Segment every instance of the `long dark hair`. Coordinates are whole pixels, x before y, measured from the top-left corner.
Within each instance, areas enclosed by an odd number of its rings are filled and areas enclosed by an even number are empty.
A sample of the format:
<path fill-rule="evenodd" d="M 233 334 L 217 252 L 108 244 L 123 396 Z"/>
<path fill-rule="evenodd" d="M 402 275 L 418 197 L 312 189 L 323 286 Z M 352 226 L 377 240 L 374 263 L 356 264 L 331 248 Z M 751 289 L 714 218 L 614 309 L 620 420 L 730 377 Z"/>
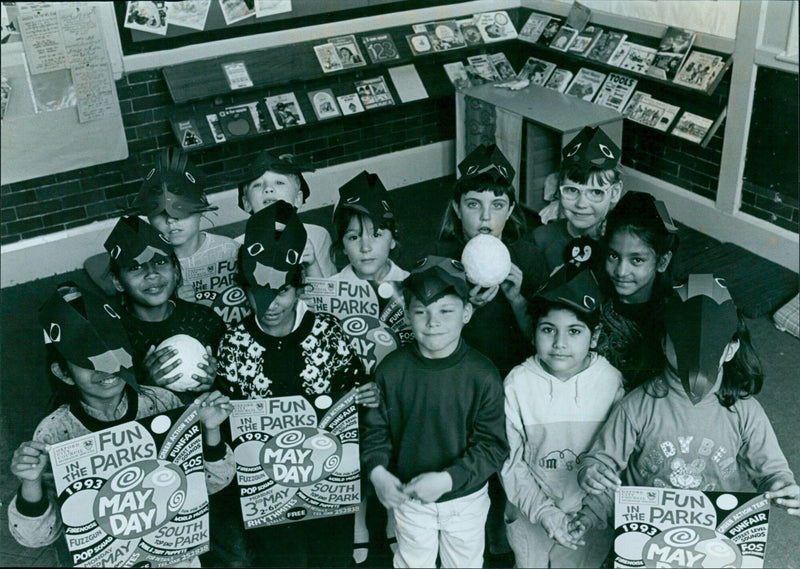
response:
<path fill-rule="evenodd" d="M 463 229 L 460 221 L 453 208 L 453 204 L 458 204 L 462 196 L 471 191 L 479 192 L 490 191 L 496 196 L 507 195 L 511 206 L 516 205 L 515 188 L 510 184 L 495 182 L 492 177 L 487 174 L 467 178 L 463 177 L 456 181 L 453 190 L 452 203 L 448 203 L 443 217 L 438 240 L 452 240 L 463 241 Z M 507 244 L 512 243 L 521 238 L 527 231 L 527 225 L 524 215 L 519 207 L 515 207 L 507 220 L 503 231 L 502 240 Z"/>

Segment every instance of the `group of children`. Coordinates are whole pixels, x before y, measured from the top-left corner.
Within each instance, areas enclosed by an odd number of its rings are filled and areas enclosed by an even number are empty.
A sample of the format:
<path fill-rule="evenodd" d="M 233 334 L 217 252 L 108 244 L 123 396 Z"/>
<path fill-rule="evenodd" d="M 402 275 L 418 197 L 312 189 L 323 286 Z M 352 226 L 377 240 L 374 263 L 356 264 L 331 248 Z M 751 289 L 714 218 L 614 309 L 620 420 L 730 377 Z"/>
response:
<path fill-rule="evenodd" d="M 121 217 L 106 241 L 107 259 L 91 276 L 102 289 L 120 292 L 118 300 L 106 300 L 66 282 L 39 310 L 52 374 L 65 388 L 59 405 L 15 452 L 10 469 L 22 484 L 8 511 L 12 535 L 30 548 L 64 542 L 47 459 L 48 445 L 183 405 L 200 405 L 207 483 L 210 497 L 211 549 L 199 562 L 216 566 L 350 566 L 366 538 L 363 513 L 245 530 L 241 520 L 227 420 L 234 400 L 298 395 L 336 398 L 355 388 L 361 423 L 360 452 L 366 505 L 383 507 L 397 567 L 482 567 L 485 553 L 513 551 L 517 567 L 600 567 L 613 547 L 612 493 L 623 484 L 738 492 L 754 487 L 791 514 L 800 516 L 800 492 L 763 410 L 753 397 L 764 380 L 746 329 L 722 280 L 698 274 L 674 289 L 669 270 L 678 245 L 677 229 L 663 203 L 642 192 L 623 193 L 619 149 L 600 128 L 586 128 L 564 148 L 558 193 L 561 218 L 530 231 L 513 190 L 514 170 L 496 146 L 477 148 L 462 161 L 438 240 L 408 272 L 391 258 L 398 245 L 398 224 L 389 193 L 375 174 L 362 172 L 341 187 L 333 217 L 334 241 L 325 228 L 303 223 L 296 212 L 310 193 L 302 174 L 312 169 L 292 156 L 260 153 L 239 185 L 239 206 L 251 215 L 238 241 L 199 230 L 202 215 L 212 209 L 203 192 L 204 176 L 179 149 L 163 150 L 146 177 L 132 215 Z M 389 353 L 370 375 L 336 317 L 312 310 L 304 299 L 305 277 L 401 284 L 405 317 L 414 339 Z M 459 259 L 467 241 L 483 233 L 501 239 L 510 252 L 511 268 L 501 284 L 488 288 L 470 283 Z M 189 388 L 174 371 L 181 361 L 175 349 L 157 345 L 177 333 L 198 338 L 208 351 Z"/>

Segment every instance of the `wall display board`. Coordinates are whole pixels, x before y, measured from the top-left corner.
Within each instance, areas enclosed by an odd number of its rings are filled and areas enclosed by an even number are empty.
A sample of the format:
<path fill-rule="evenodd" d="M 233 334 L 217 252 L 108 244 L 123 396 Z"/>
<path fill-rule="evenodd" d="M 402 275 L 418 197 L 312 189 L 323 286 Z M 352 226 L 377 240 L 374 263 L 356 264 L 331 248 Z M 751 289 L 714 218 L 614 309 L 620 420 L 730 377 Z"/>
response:
<path fill-rule="evenodd" d="M 466 0 L 255 0 L 185 0 L 181 2 L 114 2 L 124 55 L 151 52 L 247 35 L 272 32 L 380 14 L 462 2 Z M 174 17 L 173 5 L 180 5 L 179 16 Z M 163 17 L 165 26 L 160 25 L 160 9 L 165 11 Z"/>
<path fill-rule="evenodd" d="M 20 33 L 22 49 L 10 49 L 4 45 L 2 63 L 2 151 L 4 158 L 1 180 L 4 184 L 126 158 L 128 150 L 114 81 L 103 34 L 100 28 L 97 10 L 91 3 L 75 2 L 68 5 L 52 2 L 28 2 L 4 7 Z"/>

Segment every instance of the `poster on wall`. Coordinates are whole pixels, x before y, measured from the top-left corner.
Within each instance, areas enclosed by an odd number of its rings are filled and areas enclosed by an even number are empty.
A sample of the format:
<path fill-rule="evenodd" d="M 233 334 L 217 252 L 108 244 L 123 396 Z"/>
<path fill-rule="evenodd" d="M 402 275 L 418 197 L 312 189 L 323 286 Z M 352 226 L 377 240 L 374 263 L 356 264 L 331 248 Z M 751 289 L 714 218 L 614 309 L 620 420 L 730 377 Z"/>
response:
<path fill-rule="evenodd" d="M 371 281 L 360 280 L 356 282 L 334 279 L 307 278 L 304 299 L 314 312 L 326 312 L 334 315 L 340 320 L 344 331 L 352 340 L 352 345 L 362 361 L 368 374 L 374 373 L 375 368 L 382 359 L 401 345 L 412 341 L 412 334 L 405 318 L 401 284 L 397 282 L 385 282 L 378 284 Z"/>
<path fill-rule="evenodd" d="M 615 494 L 615 520 L 614 567 L 656 567 L 671 568 L 700 567 L 739 567 L 758 568 L 763 567 L 768 532 L 769 502 L 762 493 L 732 493 L 646 487 L 622 487 Z"/>
<path fill-rule="evenodd" d="M 74 566 L 81 567 L 164 566 L 191 559 L 209 548 L 208 503 L 198 405 L 193 405 L 142 419 L 132 421 L 51 446 L 49 452 L 61 516 L 65 527 L 65 538 Z"/>
<path fill-rule="evenodd" d="M 167 17 L 167 24 L 181 26 L 196 30 L 203 30 L 211 3 L 211 0 L 183 0 L 179 2 L 170 2 L 168 6 Z"/>
<path fill-rule="evenodd" d="M 142 31 L 163 36 L 167 34 L 168 23 L 166 2 L 162 1 L 128 1 L 124 22 L 124 27 L 135 30 Z"/>
<path fill-rule="evenodd" d="M 226 23 L 228 25 L 255 16 L 256 13 L 254 5 L 252 1 L 249 2 L 245 0 L 218 0 Z"/>
<path fill-rule="evenodd" d="M 292 0 L 255 0 L 256 17 L 258 18 L 292 11 Z"/>
<path fill-rule="evenodd" d="M 279 397 L 230 402 L 235 406 L 230 419 L 243 521 L 247 529 L 352 513 L 358 510 L 361 497 L 360 479 L 358 414 L 355 402 L 356 390 L 352 389 L 335 403 L 329 395 L 320 395 L 312 400 L 302 396 Z"/>

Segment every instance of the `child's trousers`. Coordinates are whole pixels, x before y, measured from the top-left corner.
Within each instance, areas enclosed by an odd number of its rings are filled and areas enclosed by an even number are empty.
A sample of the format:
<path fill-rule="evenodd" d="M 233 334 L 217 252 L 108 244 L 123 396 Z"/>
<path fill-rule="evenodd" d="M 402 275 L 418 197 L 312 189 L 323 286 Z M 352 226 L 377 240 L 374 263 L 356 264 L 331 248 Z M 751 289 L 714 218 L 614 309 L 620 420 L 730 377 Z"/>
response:
<path fill-rule="evenodd" d="M 395 516 L 398 548 L 393 559 L 393 567 L 436 567 L 437 554 L 441 557 L 441 568 L 460 567 L 482 567 L 485 542 L 484 528 L 490 504 L 487 485 L 470 495 L 444 502 L 426 504 L 415 500 L 409 500 L 393 510 Z"/>
<path fill-rule="evenodd" d="M 514 521 L 506 525 L 508 539 L 515 556 L 515 566 L 529 568 L 600 568 L 613 544 L 614 536 L 613 530 L 607 526 L 600 530 L 590 529 L 584 536 L 585 545 L 575 550 L 570 549 L 556 543 L 547 533 L 540 523 L 533 524 L 522 514 Z"/>

